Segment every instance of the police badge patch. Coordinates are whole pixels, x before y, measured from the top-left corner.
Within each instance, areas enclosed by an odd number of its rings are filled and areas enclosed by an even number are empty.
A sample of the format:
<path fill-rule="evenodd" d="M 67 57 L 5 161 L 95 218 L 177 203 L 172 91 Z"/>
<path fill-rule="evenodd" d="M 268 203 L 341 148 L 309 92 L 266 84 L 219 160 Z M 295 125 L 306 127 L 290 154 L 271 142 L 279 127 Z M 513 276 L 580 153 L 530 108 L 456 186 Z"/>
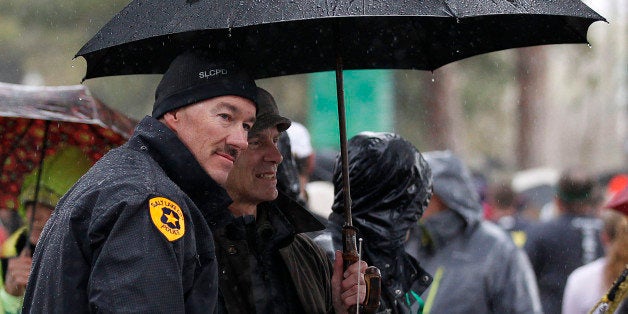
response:
<path fill-rule="evenodd" d="M 183 214 L 178 204 L 164 197 L 154 197 L 149 200 L 149 205 L 150 215 L 153 223 L 162 234 L 171 242 L 181 238 L 185 232 L 185 223 Z"/>

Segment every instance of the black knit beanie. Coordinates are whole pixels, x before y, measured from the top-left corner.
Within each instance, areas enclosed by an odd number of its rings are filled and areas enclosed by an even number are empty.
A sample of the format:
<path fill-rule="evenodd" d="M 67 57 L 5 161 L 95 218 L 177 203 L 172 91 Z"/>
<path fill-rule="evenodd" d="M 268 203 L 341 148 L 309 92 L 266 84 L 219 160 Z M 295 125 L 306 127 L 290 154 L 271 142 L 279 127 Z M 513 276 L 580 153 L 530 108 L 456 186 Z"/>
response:
<path fill-rule="evenodd" d="M 169 111 L 215 97 L 230 95 L 243 97 L 257 103 L 257 87 L 253 79 L 244 71 L 238 68 L 233 61 L 216 61 L 208 59 L 201 51 L 190 51 L 180 55 L 173 60 L 156 89 L 155 102 L 152 113 L 153 118 L 159 118 Z"/>

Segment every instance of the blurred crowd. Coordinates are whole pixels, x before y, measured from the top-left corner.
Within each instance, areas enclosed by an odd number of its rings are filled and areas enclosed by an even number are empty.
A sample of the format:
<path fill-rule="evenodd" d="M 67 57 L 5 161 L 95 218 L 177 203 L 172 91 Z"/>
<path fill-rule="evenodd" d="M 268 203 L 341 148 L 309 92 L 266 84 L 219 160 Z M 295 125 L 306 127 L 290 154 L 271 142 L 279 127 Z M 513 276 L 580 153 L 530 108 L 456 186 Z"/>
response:
<path fill-rule="evenodd" d="M 460 158 L 449 152 L 427 152 L 422 154 L 428 161 L 433 177 L 433 193 L 428 207 L 415 228 L 407 229 L 406 251 L 415 256 L 422 267 L 434 277 L 434 283 L 421 295 L 425 313 L 464 313 L 471 308 L 478 313 L 590 313 L 628 265 L 628 212 L 611 208 L 613 198 L 620 203 L 628 201 L 621 193 L 628 193 L 628 174 L 619 172 L 609 175 L 596 175 L 581 168 L 571 168 L 558 171 L 550 169 L 535 169 L 519 173 L 505 180 L 493 181 L 478 173 L 472 173 Z M 326 151 L 316 152 L 312 147 L 307 129 L 295 122 L 288 132 L 300 177 L 299 196 L 311 212 L 328 224 L 328 230 L 315 235 L 317 242 L 329 252 L 340 247 L 329 239 L 344 221 L 331 210 L 342 206 L 339 202 L 342 185 L 338 180 L 339 166 L 338 153 Z M 402 224 L 402 217 L 386 204 L 391 195 L 369 199 L 369 205 L 363 211 L 363 192 L 352 192 L 353 216 L 366 231 L 361 234 L 367 239 L 370 228 L 395 228 Z M 381 177 L 375 169 L 393 172 L 395 164 L 386 165 L 383 158 L 365 166 L 352 156 L 350 143 L 351 186 L 364 184 L 362 176 Z M 367 193 L 376 194 L 384 190 L 375 179 Z M 368 263 L 390 268 L 390 263 L 379 264 L 372 257 Z M 431 213 L 436 207 L 440 213 L 436 219 Z M 397 185 L 395 181 L 385 180 L 387 185 Z M 372 249 L 368 238 L 364 247 Z M 457 307 L 457 300 L 468 305 Z M 391 224 L 382 223 L 387 219 L 393 219 Z M 380 251 L 379 258 L 386 255 Z M 366 132 L 355 137 L 365 136 Z"/>

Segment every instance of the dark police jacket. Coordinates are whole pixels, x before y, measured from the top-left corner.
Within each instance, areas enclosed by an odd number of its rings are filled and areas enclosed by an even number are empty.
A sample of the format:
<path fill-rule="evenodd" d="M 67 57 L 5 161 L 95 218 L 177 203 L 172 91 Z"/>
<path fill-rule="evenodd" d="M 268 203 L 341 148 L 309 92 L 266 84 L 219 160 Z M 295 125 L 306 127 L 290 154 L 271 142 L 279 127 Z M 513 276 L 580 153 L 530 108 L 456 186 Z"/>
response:
<path fill-rule="evenodd" d="M 23 312 L 64 313 L 83 313 L 87 312 L 120 313 L 207 313 L 213 311 L 217 297 L 217 265 L 211 231 L 204 216 L 210 211 L 226 207 L 230 200 L 224 190 L 208 176 L 181 141 L 165 125 L 151 117 L 146 117 L 139 124 L 128 143 L 109 152 L 81 178 L 61 200 L 45 228 L 35 251 L 32 270 L 24 302 Z"/>
<path fill-rule="evenodd" d="M 220 284 L 220 295 L 216 313 L 332 313 L 333 309 L 331 286 L 332 266 L 324 252 L 312 240 L 302 233 L 319 230 L 325 227 L 295 201 L 280 193 L 277 201 L 264 203 L 258 206 L 257 219 L 242 217 L 216 221 L 213 231 L 217 248 L 216 253 L 219 262 Z"/>

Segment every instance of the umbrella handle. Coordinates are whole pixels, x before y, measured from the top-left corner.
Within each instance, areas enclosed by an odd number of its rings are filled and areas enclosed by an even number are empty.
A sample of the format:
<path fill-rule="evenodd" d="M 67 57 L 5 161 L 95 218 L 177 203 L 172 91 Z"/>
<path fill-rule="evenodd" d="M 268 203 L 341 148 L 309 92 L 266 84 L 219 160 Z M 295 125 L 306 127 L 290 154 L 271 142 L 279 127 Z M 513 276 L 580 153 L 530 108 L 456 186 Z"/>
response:
<path fill-rule="evenodd" d="M 371 314 L 376 312 L 380 304 L 381 288 L 381 274 L 379 269 L 374 266 L 370 266 L 365 271 L 364 277 L 366 284 L 366 296 L 364 302 L 358 306 L 353 306 L 349 308 L 348 313 L 364 313 Z M 345 224 L 342 229 L 342 236 L 343 250 L 342 254 L 343 258 L 343 270 L 345 270 L 351 265 L 361 260 L 361 255 L 357 248 L 356 241 L 357 229 L 356 227 Z"/>
<path fill-rule="evenodd" d="M 589 312 L 591 314 L 615 313 L 615 311 L 622 301 L 628 299 L 628 264 L 626 264 L 623 271 L 615 281 L 611 287 L 607 292 Z"/>
<path fill-rule="evenodd" d="M 369 266 L 365 271 L 364 277 L 366 284 L 366 296 L 365 301 L 361 306 L 361 313 L 375 313 L 380 306 L 381 286 L 381 275 L 380 271 L 377 267 L 373 266 Z"/>

